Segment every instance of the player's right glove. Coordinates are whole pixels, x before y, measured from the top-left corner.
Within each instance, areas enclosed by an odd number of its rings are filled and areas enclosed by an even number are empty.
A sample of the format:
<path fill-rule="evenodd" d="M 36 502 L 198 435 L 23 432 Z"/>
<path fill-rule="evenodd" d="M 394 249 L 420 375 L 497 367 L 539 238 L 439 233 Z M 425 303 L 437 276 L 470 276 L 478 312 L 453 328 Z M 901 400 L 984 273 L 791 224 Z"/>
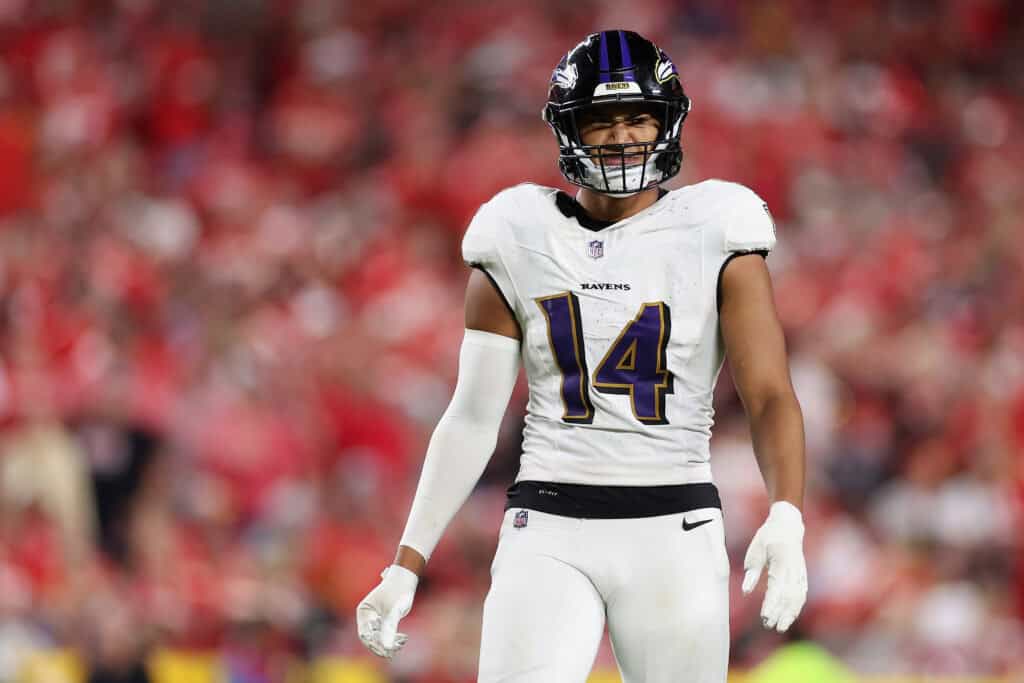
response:
<path fill-rule="evenodd" d="M 357 626 L 360 639 L 369 650 L 378 656 L 390 658 L 400 650 L 407 640 L 407 635 L 397 632 L 399 621 L 410 612 L 418 582 L 418 576 L 406 568 L 393 564 L 382 571 L 382 582 L 366 596 L 357 607 Z"/>
<path fill-rule="evenodd" d="M 786 631 L 796 618 L 804 604 L 807 592 L 807 575 L 802 546 L 804 529 L 801 511 L 789 502 L 779 501 L 772 505 L 767 519 L 756 533 L 745 556 L 744 565 L 746 572 L 742 585 L 743 594 L 748 594 L 754 589 L 766 564 L 768 568 L 767 590 L 761 611 L 762 624 L 769 629 L 775 629 L 780 633 Z"/>

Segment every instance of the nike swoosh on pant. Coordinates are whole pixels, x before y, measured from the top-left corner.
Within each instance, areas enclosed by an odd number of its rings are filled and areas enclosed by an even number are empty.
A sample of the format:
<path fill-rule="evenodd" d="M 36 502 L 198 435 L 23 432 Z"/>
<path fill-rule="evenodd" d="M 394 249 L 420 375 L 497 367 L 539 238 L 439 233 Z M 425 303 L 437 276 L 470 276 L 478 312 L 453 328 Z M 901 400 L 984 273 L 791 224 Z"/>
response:
<path fill-rule="evenodd" d="M 689 531 L 702 525 L 714 521 L 711 519 L 707 519 L 698 521 L 691 524 L 684 519 L 683 522 L 682 527 L 684 531 Z"/>

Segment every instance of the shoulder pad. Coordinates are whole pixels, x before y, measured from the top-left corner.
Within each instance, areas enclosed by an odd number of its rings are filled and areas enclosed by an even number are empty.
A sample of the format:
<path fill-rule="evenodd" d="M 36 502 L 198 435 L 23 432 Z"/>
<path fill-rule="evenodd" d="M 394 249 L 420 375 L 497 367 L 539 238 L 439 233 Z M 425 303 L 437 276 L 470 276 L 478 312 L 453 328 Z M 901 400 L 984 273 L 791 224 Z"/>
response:
<path fill-rule="evenodd" d="M 548 195 L 553 195 L 557 190 L 532 183 L 523 183 L 502 190 L 480 206 L 465 233 L 462 244 L 463 258 L 470 265 L 487 267 L 489 259 L 493 258 L 499 242 L 503 238 L 508 239 L 507 225 L 519 218 L 535 214 Z"/>
<path fill-rule="evenodd" d="M 775 246 L 776 240 L 774 221 L 764 200 L 749 188 L 741 184 L 717 180 L 710 180 L 708 190 L 714 193 L 712 202 L 723 228 L 723 248 L 725 252 L 769 251 Z"/>

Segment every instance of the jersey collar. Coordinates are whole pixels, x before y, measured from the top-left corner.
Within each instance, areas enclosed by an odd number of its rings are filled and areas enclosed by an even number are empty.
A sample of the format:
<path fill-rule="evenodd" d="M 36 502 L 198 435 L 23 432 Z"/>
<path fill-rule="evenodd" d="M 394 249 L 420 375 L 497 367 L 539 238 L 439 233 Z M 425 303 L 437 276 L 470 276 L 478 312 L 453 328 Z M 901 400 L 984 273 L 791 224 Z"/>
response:
<path fill-rule="evenodd" d="M 556 206 L 563 215 L 568 218 L 575 218 L 582 227 L 595 232 L 600 231 L 622 221 L 606 221 L 591 217 L 577 200 L 564 192 L 558 191 L 556 195 Z M 656 203 L 669 193 L 663 188 L 659 187 Z"/>

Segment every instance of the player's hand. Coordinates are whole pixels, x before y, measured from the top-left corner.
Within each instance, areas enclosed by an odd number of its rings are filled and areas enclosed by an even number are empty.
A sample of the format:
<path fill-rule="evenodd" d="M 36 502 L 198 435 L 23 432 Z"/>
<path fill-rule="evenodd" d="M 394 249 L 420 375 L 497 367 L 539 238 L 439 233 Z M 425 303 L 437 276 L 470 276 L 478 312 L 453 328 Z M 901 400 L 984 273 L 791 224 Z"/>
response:
<path fill-rule="evenodd" d="M 805 602 L 807 590 L 807 573 L 802 547 L 804 527 L 800 510 L 788 502 L 780 501 L 773 504 L 765 522 L 756 533 L 747 551 L 744 562 L 745 574 L 742 586 L 743 594 L 749 594 L 757 585 L 762 571 L 766 564 L 768 568 L 767 589 L 761 611 L 761 617 L 764 627 L 782 632 L 786 631 L 800 612 Z"/>
<path fill-rule="evenodd" d="M 399 621 L 406 616 L 411 608 L 418 583 L 418 576 L 411 571 L 398 565 L 391 565 L 382 572 L 382 582 L 360 602 L 357 608 L 357 626 L 360 639 L 369 650 L 378 656 L 390 658 L 396 654 L 407 641 L 407 635 L 397 632 Z"/>

